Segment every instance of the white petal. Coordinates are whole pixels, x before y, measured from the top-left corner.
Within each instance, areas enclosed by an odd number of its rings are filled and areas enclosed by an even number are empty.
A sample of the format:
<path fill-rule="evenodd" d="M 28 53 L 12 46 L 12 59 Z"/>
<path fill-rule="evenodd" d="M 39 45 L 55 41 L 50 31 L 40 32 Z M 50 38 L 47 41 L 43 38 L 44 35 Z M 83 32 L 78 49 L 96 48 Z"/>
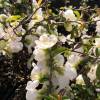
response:
<path fill-rule="evenodd" d="M 26 88 L 26 90 L 30 91 L 34 91 L 39 84 L 39 81 L 37 80 L 33 80 L 35 81 L 28 81 Z"/>
<path fill-rule="evenodd" d="M 38 93 L 35 89 L 35 91 L 27 91 L 26 96 L 26 100 L 39 100 L 37 99 Z"/>

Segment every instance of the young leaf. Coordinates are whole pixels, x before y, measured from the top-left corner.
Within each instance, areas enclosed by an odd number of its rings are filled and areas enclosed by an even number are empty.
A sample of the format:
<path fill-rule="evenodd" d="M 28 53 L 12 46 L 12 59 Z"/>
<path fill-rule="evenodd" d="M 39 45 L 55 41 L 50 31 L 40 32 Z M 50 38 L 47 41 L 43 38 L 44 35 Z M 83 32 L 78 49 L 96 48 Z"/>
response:
<path fill-rule="evenodd" d="M 9 17 L 6 21 L 8 22 L 12 22 L 20 19 L 22 17 L 18 15 L 13 15 Z"/>
<path fill-rule="evenodd" d="M 56 47 L 58 48 L 54 48 L 52 51 L 52 55 L 55 56 L 58 54 L 59 54 L 64 52 L 68 49 L 64 47 Z"/>
<path fill-rule="evenodd" d="M 78 11 L 74 11 L 74 12 L 78 19 L 79 18 L 81 17 L 81 16 L 79 12 Z"/>

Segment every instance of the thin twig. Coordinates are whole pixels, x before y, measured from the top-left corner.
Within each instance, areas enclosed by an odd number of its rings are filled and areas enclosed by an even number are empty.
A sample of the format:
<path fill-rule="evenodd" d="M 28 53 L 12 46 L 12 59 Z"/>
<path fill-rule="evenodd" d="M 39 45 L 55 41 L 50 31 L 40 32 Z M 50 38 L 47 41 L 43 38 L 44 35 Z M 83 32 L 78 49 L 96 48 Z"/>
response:
<path fill-rule="evenodd" d="M 47 3 L 47 1 L 45 2 L 40 6 L 31 14 L 22 19 L 19 23 L 14 29 L 14 30 L 19 27 L 19 26 L 27 23 L 37 11 Z"/>

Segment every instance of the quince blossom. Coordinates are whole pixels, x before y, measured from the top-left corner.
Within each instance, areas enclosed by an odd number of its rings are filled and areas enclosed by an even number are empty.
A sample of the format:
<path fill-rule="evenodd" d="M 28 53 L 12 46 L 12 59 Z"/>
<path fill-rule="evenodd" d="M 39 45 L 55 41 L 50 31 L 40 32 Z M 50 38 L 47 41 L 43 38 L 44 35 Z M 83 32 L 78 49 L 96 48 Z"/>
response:
<path fill-rule="evenodd" d="M 100 21 L 97 21 L 96 26 L 96 32 L 100 34 Z"/>
<path fill-rule="evenodd" d="M 58 40 L 56 35 L 52 35 L 44 34 L 40 36 L 39 40 L 36 40 L 35 42 L 38 48 L 45 49 L 50 48 L 56 44 Z"/>
<path fill-rule="evenodd" d="M 5 31 L 4 33 L 3 27 L 4 26 L 0 25 L 0 39 L 2 39 L 5 35 Z"/>
<path fill-rule="evenodd" d="M 91 83 L 92 82 L 96 79 L 96 73 L 97 65 L 92 65 L 89 72 L 88 71 L 87 75 L 90 79 Z"/>
<path fill-rule="evenodd" d="M 36 36 L 30 35 L 26 35 L 25 40 L 26 41 L 25 45 L 28 49 L 28 52 L 31 53 L 32 53 L 32 47 L 36 46 L 35 45 L 35 42 L 34 41 L 38 38 Z"/>
<path fill-rule="evenodd" d="M 75 13 L 74 15 L 73 10 L 69 9 L 64 12 L 63 13 L 63 17 L 65 17 L 67 21 L 76 21 L 78 19 L 75 17 Z"/>
<path fill-rule="evenodd" d="M 22 50 L 23 49 L 23 45 L 21 41 L 20 43 L 20 38 L 16 38 L 16 40 L 9 40 L 7 46 L 7 47 L 10 52 L 15 53 L 16 53 Z M 10 51 L 10 50 L 11 50 L 12 51 Z"/>
<path fill-rule="evenodd" d="M 37 92 L 36 88 L 39 84 L 40 83 L 36 80 L 34 81 L 29 81 L 27 84 L 26 89 L 27 91 L 26 96 L 26 100 L 37 100 L 38 90 Z"/>

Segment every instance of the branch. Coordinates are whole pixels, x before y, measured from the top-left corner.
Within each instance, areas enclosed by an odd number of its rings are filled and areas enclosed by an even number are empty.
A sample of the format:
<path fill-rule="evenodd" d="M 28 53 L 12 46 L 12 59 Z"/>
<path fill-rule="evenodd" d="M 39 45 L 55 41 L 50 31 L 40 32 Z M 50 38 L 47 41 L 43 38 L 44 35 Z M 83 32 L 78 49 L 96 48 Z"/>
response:
<path fill-rule="evenodd" d="M 20 26 L 21 25 L 25 24 L 29 21 L 30 21 L 33 15 L 42 7 L 47 4 L 47 1 L 46 1 L 40 6 L 31 14 L 22 19 L 22 21 L 20 21 L 18 25 L 14 28 L 14 30 Z"/>

